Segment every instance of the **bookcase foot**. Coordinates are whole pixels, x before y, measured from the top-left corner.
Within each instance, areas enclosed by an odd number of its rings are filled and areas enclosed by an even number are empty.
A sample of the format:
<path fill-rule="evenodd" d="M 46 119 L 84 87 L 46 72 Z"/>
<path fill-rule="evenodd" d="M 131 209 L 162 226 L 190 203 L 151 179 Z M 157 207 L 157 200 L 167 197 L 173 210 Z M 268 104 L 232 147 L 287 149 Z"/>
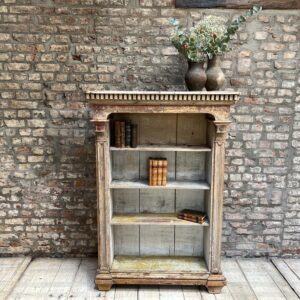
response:
<path fill-rule="evenodd" d="M 217 294 L 221 293 L 222 288 L 226 285 L 226 280 L 224 276 L 220 274 L 221 275 L 210 275 L 206 284 L 206 286 L 208 293 L 213 294 Z"/>
<path fill-rule="evenodd" d="M 111 274 L 98 274 L 96 277 L 95 282 L 98 290 L 103 291 L 109 291 L 111 288 L 113 284 L 113 281 L 110 275 Z"/>

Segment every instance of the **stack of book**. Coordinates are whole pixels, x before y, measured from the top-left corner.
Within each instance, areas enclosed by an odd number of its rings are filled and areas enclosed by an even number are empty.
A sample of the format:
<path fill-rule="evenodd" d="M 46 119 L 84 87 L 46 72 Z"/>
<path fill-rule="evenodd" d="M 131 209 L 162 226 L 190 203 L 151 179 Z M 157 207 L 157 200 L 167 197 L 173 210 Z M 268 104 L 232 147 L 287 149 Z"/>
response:
<path fill-rule="evenodd" d="M 166 186 L 167 182 L 167 168 L 168 162 L 166 158 L 149 158 L 149 185 L 152 186 Z"/>
<path fill-rule="evenodd" d="M 207 222 L 207 217 L 206 213 L 205 213 L 201 211 L 194 210 L 188 209 L 184 209 L 178 214 L 178 218 L 196 223 L 203 224 L 206 220 Z"/>
<path fill-rule="evenodd" d="M 123 148 L 124 147 L 133 147 L 133 148 L 137 147 L 137 125 L 133 124 L 132 125 L 130 121 L 115 121 L 114 124 L 114 141 L 115 147 Z"/>

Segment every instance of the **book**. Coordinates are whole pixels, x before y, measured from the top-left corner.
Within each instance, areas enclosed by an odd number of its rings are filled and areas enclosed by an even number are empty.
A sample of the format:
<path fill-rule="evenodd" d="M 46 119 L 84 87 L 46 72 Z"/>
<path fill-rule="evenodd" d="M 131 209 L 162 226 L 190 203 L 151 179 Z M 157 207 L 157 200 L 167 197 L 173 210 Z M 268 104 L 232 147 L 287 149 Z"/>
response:
<path fill-rule="evenodd" d="M 152 186 L 157 186 L 158 184 L 158 161 L 157 159 L 153 159 L 152 162 Z"/>
<path fill-rule="evenodd" d="M 125 124 L 125 147 L 130 147 L 131 145 L 131 121 L 126 121 Z"/>
<path fill-rule="evenodd" d="M 114 129 L 114 139 L 115 147 L 121 147 L 121 125 L 120 121 L 115 121 L 114 126 L 115 124 Z"/>
<path fill-rule="evenodd" d="M 136 148 L 137 146 L 137 126 L 136 124 L 132 124 L 131 127 L 131 146 L 132 148 Z"/>
<path fill-rule="evenodd" d="M 163 159 L 157 159 L 157 184 L 158 186 L 162 186 L 163 178 Z"/>
<path fill-rule="evenodd" d="M 203 223 L 207 220 L 207 216 L 205 212 L 193 210 L 188 209 L 184 209 L 178 214 L 178 218 L 194 222 L 202 224 Z"/>
<path fill-rule="evenodd" d="M 164 186 L 166 186 L 167 182 L 167 169 L 168 163 L 167 159 L 163 159 L 162 162 L 163 166 L 162 167 L 162 181 L 161 185 Z"/>
<path fill-rule="evenodd" d="M 149 185 L 151 186 L 153 185 L 153 181 L 152 177 L 153 169 L 152 171 L 153 167 L 153 162 L 152 158 L 149 158 L 149 174 L 148 172 L 149 176 Z"/>
<path fill-rule="evenodd" d="M 123 148 L 125 147 L 125 121 L 120 121 L 120 138 L 121 142 L 120 143 L 120 147 Z"/>

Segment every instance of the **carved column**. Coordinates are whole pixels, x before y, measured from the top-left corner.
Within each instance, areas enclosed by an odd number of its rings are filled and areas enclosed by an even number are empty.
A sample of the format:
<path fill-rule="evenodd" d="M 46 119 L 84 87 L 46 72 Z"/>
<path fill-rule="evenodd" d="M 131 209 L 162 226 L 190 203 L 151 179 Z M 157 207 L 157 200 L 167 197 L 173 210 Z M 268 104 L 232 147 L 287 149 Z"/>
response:
<path fill-rule="evenodd" d="M 208 279 L 207 286 L 209 293 L 219 293 L 221 289 L 226 283 L 225 279 L 221 271 L 221 251 L 222 231 L 223 209 L 224 172 L 225 148 L 225 142 L 227 134 L 227 128 L 230 123 L 229 121 L 213 121 L 214 129 L 212 143 L 212 160 L 211 189 L 212 213 L 210 225 L 212 226 L 211 254 L 211 274 Z"/>
<path fill-rule="evenodd" d="M 112 278 L 110 272 L 111 254 L 112 256 L 111 243 L 112 236 L 111 238 L 110 218 L 111 214 L 109 185 L 110 181 L 109 152 L 109 124 L 107 120 L 95 121 L 96 143 L 96 151 L 97 195 L 97 208 L 98 244 L 98 265 L 97 274 L 95 282 L 99 290 L 109 290 L 112 285 Z"/>

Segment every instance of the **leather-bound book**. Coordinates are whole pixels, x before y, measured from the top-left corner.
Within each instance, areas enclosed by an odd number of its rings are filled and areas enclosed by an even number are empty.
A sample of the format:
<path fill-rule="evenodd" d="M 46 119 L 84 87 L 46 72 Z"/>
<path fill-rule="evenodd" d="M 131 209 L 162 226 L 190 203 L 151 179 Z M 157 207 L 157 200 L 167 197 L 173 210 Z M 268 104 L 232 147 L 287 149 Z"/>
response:
<path fill-rule="evenodd" d="M 125 147 L 125 121 L 121 121 L 120 123 L 121 133 L 121 143 L 120 147 L 123 148 Z"/>
<path fill-rule="evenodd" d="M 114 141 L 115 147 L 121 147 L 121 125 L 120 121 L 115 121 L 114 126 L 115 124 L 114 129 Z"/>
<path fill-rule="evenodd" d="M 158 159 L 157 162 L 157 184 L 158 186 L 162 186 L 163 180 L 163 159 Z"/>
<path fill-rule="evenodd" d="M 153 170 L 152 171 L 153 165 L 153 159 L 151 158 L 149 158 L 149 172 L 148 170 L 149 178 L 149 185 L 152 186 L 153 184 L 153 180 L 152 176 L 153 178 L 152 174 Z"/>
<path fill-rule="evenodd" d="M 153 186 L 157 186 L 158 184 L 158 161 L 157 159 L 153 159 L 152 162 L 152 184 Z"/>
<path fill-rule="evenodd" d="M 191 219 L 196 221 L 201 224 L 207 219 L 206 213 L 201 211 L 192 210 L 188 209 L 185 209 L 181 211 L 178 216 L 187 220 L 191 220 Z"/>
<path fill-rule="evenodd" d="M 131 146 L 132 148 L 136 148 L 137 146 L 137 126 L 136 124 L 132 124 L 131 127 Z"/>
<path fill-rule="evenodd" d="M 125 124 L 125 147 L 131 147 L 131 123 L 130 121 L 126 121 Z"/>
<path fill-rule="evenodd" d="M 165 186 L 166 186 L 167 182 L 167 171 L 168 163 L 167 159 L 163 159 L 162 162 L 163 166 L 162 167 L 162 184 L 160 185 Z"/>

